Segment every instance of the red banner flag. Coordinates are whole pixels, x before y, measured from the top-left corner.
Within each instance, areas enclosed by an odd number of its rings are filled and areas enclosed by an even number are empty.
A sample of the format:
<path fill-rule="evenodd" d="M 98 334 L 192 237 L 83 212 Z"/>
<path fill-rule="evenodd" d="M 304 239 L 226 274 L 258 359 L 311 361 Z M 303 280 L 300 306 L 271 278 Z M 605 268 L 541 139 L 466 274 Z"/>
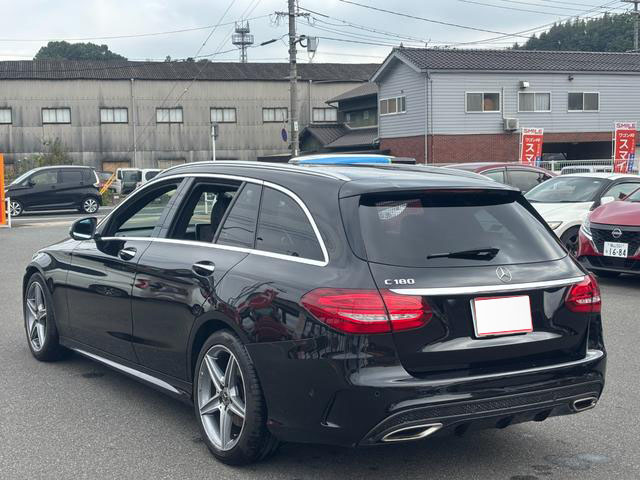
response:
<path fill-rule="evenodd" d="M 528 165 L 539 165 L 542 158 L 543 136 L 543 128 L 522 128 L 521 133 L 520 163 Z"/>
<path fill-rule="evenodd" d="M 4 190 L 4 159 L 3 154 L 0 153 L 0 225 L 7 225 L 7 214 L 5 206 L 6 202 Z"/>
<path fill-rule="evenodd" d="M 636 139 L 637 126 L 636 122 L 615 122 L 614 146 L 613 169 L 615 173 L 625 173 L 633 171 L 635 161 Z"/>

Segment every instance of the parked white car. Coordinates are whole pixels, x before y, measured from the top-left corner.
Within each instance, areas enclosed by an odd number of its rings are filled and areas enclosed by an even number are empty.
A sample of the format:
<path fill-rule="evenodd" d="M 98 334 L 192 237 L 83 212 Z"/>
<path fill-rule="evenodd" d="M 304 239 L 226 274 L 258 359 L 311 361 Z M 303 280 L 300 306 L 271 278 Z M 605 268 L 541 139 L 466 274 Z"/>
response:
<path fill-rule="evenodd" d="M 140 176 L 140 180 L 136 183 L 136 188 L 138 188 L 146 183 L 152 179 L 159 174 L 162 170 L 163 169 L 142 169 L 141 172 Z"/>
<path fill-rule="evenodd" d="M 576 252 L 579 228 L 591 210 L 605 203 L 621 199 L 640 187 L 640 176 L 633 174 L 618 174 L 601 172 L 599 173 L 583 173 L 563 175 L 553 178 L 539 185 L 528 192 L 525 196 L 537 210 L 568 249 L 572 252 Z"/>
<path fill-rule="evenodd" d="M 141 169 L 135 168 L 118 168 L 116 171 L 116 178 L 109 189 L 113 190 L 117 194 L 127 194 L 134 190 L 135 190 L 137 182 L 141 181 Z"/>

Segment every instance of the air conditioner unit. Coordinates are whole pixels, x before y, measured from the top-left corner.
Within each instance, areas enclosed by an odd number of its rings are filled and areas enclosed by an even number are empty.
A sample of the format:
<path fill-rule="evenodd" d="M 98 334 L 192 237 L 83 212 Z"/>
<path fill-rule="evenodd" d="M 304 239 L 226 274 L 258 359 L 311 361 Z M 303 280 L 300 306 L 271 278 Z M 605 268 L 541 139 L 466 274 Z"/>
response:
<path fill-rule="evenodd" d="M 509 131 L 514 131 L 519 129 L 519 119 L 517 118 L 504 118 L 504 130 Z"/>

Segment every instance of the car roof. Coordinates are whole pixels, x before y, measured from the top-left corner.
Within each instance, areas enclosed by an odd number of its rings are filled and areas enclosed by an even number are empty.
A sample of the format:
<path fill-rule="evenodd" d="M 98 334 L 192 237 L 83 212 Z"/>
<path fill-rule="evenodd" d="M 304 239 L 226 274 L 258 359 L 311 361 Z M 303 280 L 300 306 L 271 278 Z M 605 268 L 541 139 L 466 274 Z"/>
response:
<path fill-rule="evenodd" d="M 341 189 L 341 196 L 355 195 L 369 191 L 387 191 L 391 190 L 432 187 L 441 188 L 453 187 L 468 188 L 484 188 L 508 190 L 516 190 L 511 187 L 496 182 L 476 173 L 446 168 L 421 165 L 383 164 L 329 165 L 299 165 L 272 163 L 236 161 L 209 161 L 189 163 L 172 167 L 160 173 L 154 180 L 173 175 L 202 173 L 207 174 L 222 173 L 231 175 L 246 176 L 285 185 L 295 177 L 297 182 L 305 176 L 330 182 L 344 184 Z"/>
<path fill-rule="evenodd" d="M 568 174 L 562 175 L 563 178 L 574 177 L 585 177 L 598 178 L 609 179 L 614 180 L 620 178 L 640 178 L 637 174 L 629 174 L 606 172 L 589 172 L 587 173 L 578 173 Z"/>
<path fill-rule="evenodd" d="M 30 170 L 31 172 L 42 171 L 42 170 L 63 168 L 63 169 L 67 168 L 82 169 L 88 169 L 95 170 L 94 167 L 81 165 L 49 165 L 51 166 L 46 166 L 34 168 L 35 169 Z"/>

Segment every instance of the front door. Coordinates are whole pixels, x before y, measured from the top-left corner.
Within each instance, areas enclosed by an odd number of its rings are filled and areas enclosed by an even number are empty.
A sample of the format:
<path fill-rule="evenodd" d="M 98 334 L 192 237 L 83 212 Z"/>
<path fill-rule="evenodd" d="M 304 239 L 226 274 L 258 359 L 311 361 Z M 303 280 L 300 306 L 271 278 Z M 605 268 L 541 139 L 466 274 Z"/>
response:
<path fill-rule="evenodd" d="M 37 209 L 49 209 L 58 207 L 60 201 L 57 196 L 58 176 L 58 169 L 53 168 L 38 171 L 31 176 L 28 181 L 28 194 L 23 196 L 23 200 L 24 208 L 28 210 Z"/>
<path fill-rule="evenodd" d="M 132 345 L 131 296 L 138 262 L 151 243 L 151 239 L 158 231 L 176 196 L 179 181 L 172 180 L 159 184 L 140 192 L 116 210 L 98 230 L 98 238 L 81 242 L 73 252 L 67 281 L 70 290 L 74 290 L 73 301 L 69 303 L 69 318 L 73 339 L 105 352 L 132 361 L 136 360 Z"/>
<path fill-rule="evenodd" d="M 141 258 L 133 291 L 133 326 L 134 348 L 140 363 L 146 367 L 188 381 L 190 376 L 186 347 L 197 323 L 209 318 L 219 305 L 216 289 L 227 272 L 247 256 L 245 249 L 253 247 L 261 185 L 248 183 L 242 186 L 237 182 L 209 179 L 197 179 L 180 205 L 176 207 L 166 237 L 155 240 Z"/>

